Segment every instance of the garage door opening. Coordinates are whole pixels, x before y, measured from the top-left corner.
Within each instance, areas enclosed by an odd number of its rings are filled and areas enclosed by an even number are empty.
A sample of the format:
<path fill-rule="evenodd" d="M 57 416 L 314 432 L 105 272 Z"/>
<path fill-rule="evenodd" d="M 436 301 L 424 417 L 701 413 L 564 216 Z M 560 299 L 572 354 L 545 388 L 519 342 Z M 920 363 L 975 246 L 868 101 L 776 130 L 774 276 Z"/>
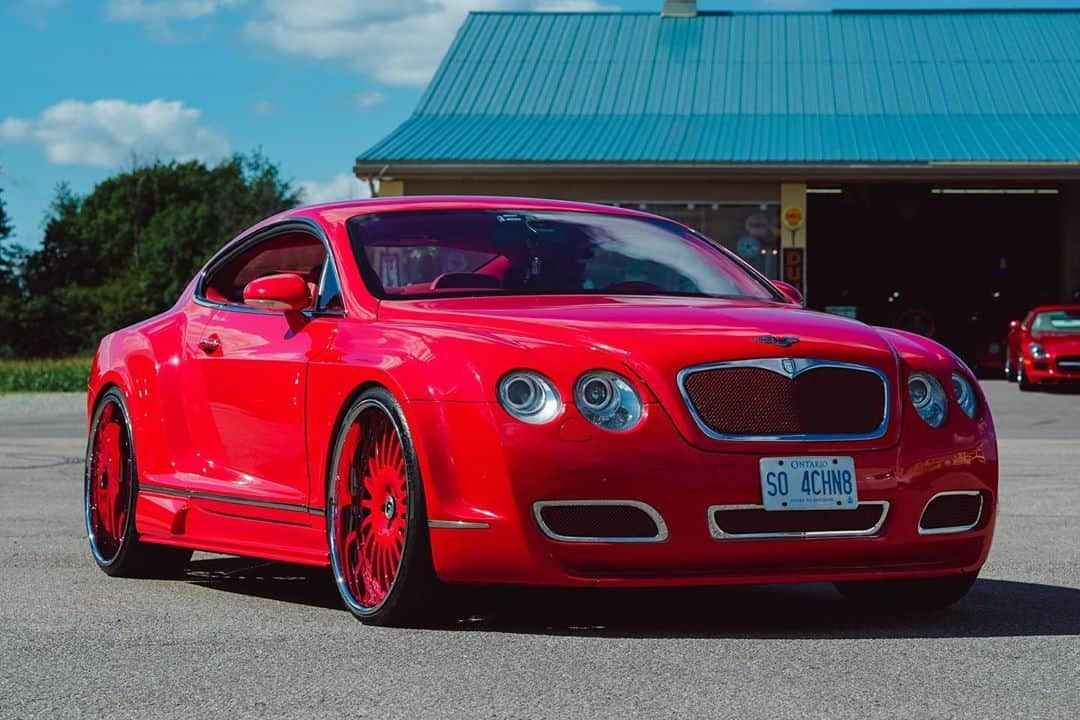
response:
<path fill-rule="evenodd" d="M 851 315 L 867 323 L 907 329 L 927 335 L 945 344 L 972 366 L 995 367 L 1009 322 L 1037 304 L 1057 300 L 1062 238 L 1060 196 L 1054 187 L 982 188 L 934 185 L 864 185 L 838 186 L 839 191 L 809 194 L 808 301 L 811 307 Z"/>

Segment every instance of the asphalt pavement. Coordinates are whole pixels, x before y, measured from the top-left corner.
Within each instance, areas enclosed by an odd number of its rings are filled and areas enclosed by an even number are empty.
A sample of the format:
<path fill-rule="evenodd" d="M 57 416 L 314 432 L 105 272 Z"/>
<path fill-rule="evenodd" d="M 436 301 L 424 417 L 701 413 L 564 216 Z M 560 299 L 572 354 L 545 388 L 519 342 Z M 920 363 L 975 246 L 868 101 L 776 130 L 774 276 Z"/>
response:
<path fill-rule="evenodd" d="M 0 718 L 486 717 L 931 718 L 1071 718 L 1080 716 L 1080 394 L 1020 393 L 1015 386 L 993 380 L 985 384 L 999 432 L 1002 478 L 998 531 L 989 561 L 970 596 L 952 609 L 923 613 L 871 613 L 854 610 L 825 585 L 667 591 L 558 591 L 483 588 L 464 594 L 458 621 L 434 628 L 399 630 L 363 626 L 342 608 L 327 572 L 291 565 L 197 553 L 185 580 L 112 580 L 95 568 L 86 547 L 81 508 L 85 399 L 80 395 L 15 395 L 0 397 Z"/>

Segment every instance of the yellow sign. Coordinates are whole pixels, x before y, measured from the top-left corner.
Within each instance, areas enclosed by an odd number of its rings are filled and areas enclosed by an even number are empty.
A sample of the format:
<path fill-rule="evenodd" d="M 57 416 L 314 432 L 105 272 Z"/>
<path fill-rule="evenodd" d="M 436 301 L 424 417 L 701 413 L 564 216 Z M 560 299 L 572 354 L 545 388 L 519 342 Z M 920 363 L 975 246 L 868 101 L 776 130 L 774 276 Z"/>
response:
<path fill-rule="evenodd" d="M 787 230 L 795 231 L 801 228 L 805 221 L 805 214 L 803 209 L 798 207 L 793 206 L 785 209 L 782 214 L 782 221 Z"/>

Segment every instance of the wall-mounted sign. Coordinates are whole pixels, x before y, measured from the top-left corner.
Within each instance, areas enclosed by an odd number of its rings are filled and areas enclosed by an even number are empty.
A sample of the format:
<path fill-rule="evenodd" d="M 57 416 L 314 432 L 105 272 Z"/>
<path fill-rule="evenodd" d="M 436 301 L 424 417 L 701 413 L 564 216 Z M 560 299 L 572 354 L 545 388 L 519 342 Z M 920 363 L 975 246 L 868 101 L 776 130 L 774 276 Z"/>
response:
<path fill-rule="evenodd" d="M 782 220 L 785 228 L 791 231 L 796 231 L 802 227 L 805 221 L 805 213 L 803 209 L 799 207 L 792 206 L 785 209 L 782 214 Z"/>
<path fill-rule="evenodd" d="M 786 282 L 798 288 L 800 292 L 805 292 L 804 285 L 804 257 L 802 248 L 784 248 L 782 252 L 783 254 L 783 270 L 782 279 Z"/>
<path fill-rule="evenodd" d="M 853 319 L 857 318 L 857 306 L 835 305 L 827 305 L 824 309 L 826 313 L 847 317 Z"/>

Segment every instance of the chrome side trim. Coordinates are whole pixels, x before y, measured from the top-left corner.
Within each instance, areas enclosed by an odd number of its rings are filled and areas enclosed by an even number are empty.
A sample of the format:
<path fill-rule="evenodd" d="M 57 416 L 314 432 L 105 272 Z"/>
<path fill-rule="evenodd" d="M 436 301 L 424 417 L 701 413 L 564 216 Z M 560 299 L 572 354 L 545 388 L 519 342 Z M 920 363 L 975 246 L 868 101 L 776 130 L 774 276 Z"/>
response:
<path fill-rule="evenodd" d="M 847 362 L 806 358 L 760 358 L 710 363 L 688 367 L 680 370 L 677 376 L 677 386 L 686 406 L 700 430 L 709 437 L 715 440 L 784 442 L 797 441 L 856 441 L 880 439 L 887 433 L 892 412 L 889 382 L 885 373 L 874 367 Z M 685 387 L 685 381 L 689 376 L 698 372 L 733 367 L 753 367 L 768 370 L 792 379 L 811 369 L 826 367 L 845 368 L 874 374 L 881 380 L 884 394 L 884 410 L 881 422 L 872 432 L 860 434 L 811 434 L 807 433 L 764 435 L 729 435 L 713 431 L 704 421 L 695 408 Z"/>
<path fill-rule="evenodd" d="M 183 489 L 154 484 L 140 483 L 139 489 L 146 492 L 188 499 L 205 500 L 273 509 L 321 515 L 325 512 L 322 508 L 316 508 L 305 505 L 261 500 L 218 493 Z"/>
<path fill-rule="evenodd" d="M 467 521 L 457 520 L 429 519 L 428 524 L 429 528 L 444 529 L 489 529 L 490 525 L 485 522 Z"/>
<path fill-rule="evenodd" d="M 765 509 L 762 504 L 723 505 L 711 505 L 707 511 L 707 520 L 710 534 L 714 539 L 723 541 L 789 538 L 808 539 L 819 539 L 874 536 L 879 533 L 889 513 L 890 505 L 889 501 L 864 501 L 858 505 L 875 505 L 881 508 L 880 516 L 875 524 L 870 528 L 862 530 L 774 532 L 750 533 L 728 533 L 718 526 L 715 517 L 715 511 Z M 801 511 L 777 511 L 797 513 Z"/>
<path fill-rule="evenodd" d="M 963 490 L 961 491 L 946 491 L 937 493 L 928 500 L 920 516 L 918 527 L 918 535 L 929 535 L 950 534 L 968 531 L 974 528 L 981 522 L 983 509 L 985 501 L 981 490 Z M 969 525 L 938 528 L 923 528 L 923 519 L 930 504 L 939 497 L 956 495 L 967 496 L 979 496 L 979 506 L 975 521 Z"/>
<path fill-rule="evenodd" d="M 654 543 L 665 542 L 668 538 L 668 529 L 661 515 L 650 505 L 641 501 L 621 499 L 598 499 L 594 500 L 564 500 L 536 501 L 533 505 L 533 513 L 535 521 L 545 535 L 551 539 L 563 542 L 646 543 Z M 572 536 L 565 536 L 554 532 L 543 520 L 541 510 L 546 507 L 561 507 L 563 506 L 580 506 L 584 507 L 607 506 L 629 506 L 645 512 L 653 521 L 657 528 L 657 534 L 653 536 L 637 537 Z"/>

